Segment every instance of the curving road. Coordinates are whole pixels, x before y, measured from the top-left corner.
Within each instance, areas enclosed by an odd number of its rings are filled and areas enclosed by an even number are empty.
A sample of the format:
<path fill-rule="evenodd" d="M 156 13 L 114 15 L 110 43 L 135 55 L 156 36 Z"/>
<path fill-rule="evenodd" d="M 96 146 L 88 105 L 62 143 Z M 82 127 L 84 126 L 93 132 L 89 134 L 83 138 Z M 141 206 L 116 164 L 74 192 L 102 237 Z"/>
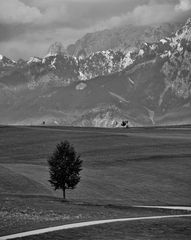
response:
<path fill-rule="evenodd" d="M 164 209 L 175 210 L 190 211 L 191 211 L 191 207 L 185 206 L 135 206 L 133 207 L 140 208 L 144 208 L 159 209 Z"/>
<path fill-rule="evenodd" d="M 42 234 L 46 233 L 51 232 L 69 229 L 78 228 L 96 225 L 106 224 L 110 223 L 125 222 L 133 221 L 148 220 L 165 219 L 170 218 L 174 218 L 191 217 L 191 214 L 183 214 L 181 215 L 173 215 L 159 216 L 145 217 L 127 218 L 116 219 L 104 220 L 93 221 L 76 223 L 63 225 L 62 226 L 52 227 L 41 229 L 25 232 L 15 234 L 6 236 L 0 237 L 0 240 L 14 239 L 17 238 L 25 237 Z"/>

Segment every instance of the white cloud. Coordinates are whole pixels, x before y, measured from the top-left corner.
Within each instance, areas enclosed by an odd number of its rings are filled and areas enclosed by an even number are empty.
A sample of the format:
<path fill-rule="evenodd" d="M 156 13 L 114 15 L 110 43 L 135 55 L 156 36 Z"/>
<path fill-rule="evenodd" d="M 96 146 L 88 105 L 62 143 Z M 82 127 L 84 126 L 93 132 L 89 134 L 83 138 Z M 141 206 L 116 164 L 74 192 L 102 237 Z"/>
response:
<path fill-rule="evenodd" d="M 99 25 L 101 29 L 115 27 L 124 24 L 146 25 L 159 23 L 170 22 L 177 18 L 185 12 L 191 10 L 191 0 L 179 0 L 179 3 L 171 1 L 159 1 L 151 0 L 146 4 L 138 5 L 138 6 L 133 9 L 133 10 L 119 16 L 114 16 L 107 20 L 98 24 Z"/>
<path fill-rule="evenodd" d="M 176 5 L 175 8 L 176 11 L 187 11 L 191 9 L 191 0 L 180 0 L 179 4 Z"/>
<path fill-rule="evenodd" d="M 158 23 L 167 22 L 171 20 L 175 15 L 174 10 L 174 6 L 171 4 L 158 4 L 150 0 L 149 4 L 141 5 L 138 6 L 134 8 L 134 10 L 120 16 L 115 16 L 104 22 L 100 23 L 100 25 L 104 26 L 105 28 L 109 28 L 120 25 L 125 24 L 145 25 Z"/>
<path fill-rule="evenodd" d="M 125 24 L 145 25 L 149 24 L 167 22 L 183 17 L 182 19 L 186 19 L 190 12 L 191 8 L 191 0 L 0 0 L 0 53 L 17 58 L 22 57 L 26 58 L 32 55 L 41 55 L 45 54 L 49 44 L 55 41 L 60 41 L 66 46 L 81 37 L 88 32 L 92 32 Z"/>
<path fill-rule="evenodd" d="M 28 6 L 18 0 L 0 0 L 0 23 L 13 24 L 24 23 L 22 24 L 29 23 L 30 23 L 40 18 L 41 17 L 41 13 L 39 9 L 37 8 Z"/>

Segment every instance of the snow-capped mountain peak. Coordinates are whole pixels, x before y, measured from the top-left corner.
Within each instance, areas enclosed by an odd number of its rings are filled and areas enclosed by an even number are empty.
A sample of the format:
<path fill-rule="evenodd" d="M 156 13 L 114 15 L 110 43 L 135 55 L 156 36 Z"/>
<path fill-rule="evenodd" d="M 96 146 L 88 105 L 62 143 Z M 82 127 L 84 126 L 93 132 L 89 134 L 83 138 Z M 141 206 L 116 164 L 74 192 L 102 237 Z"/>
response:
<path fill-rule="evenodd" d="M 188 41 L 191 41 L 191 18 L 189 18 L 184 26 L 176 32 L 175 37 L 175 39 L 180 41 L 184 39 Z"/>
<path fill-rule="evenodd" d="M 56 42 L 52 44 L 49 48 L 47 55 L 46 54 L 45 58 L 52 56 L 63 55 L 67 55 L 66 51 L 62 43 L 58 42 Z"/>
<path fill-rule="evenodd" d="M 48 58 L 54 56 L 55 57 L 59 54 L 50 52 L 43 58 Z"/>
<path fill-rule="evenodd" d="M 31 57 L 27 63 L 28 64 L 35 63 L 42 62 L 42 59 L 37 57 Z"/>
<path fill-rule="evenodd" d="M 185 25 L 189 26 L 190 28 L 191 26 L 191 17 L 189 18 L 188 18 Z"/>
<path fill-rule="evenodd" d="M 4 66 L 2 67 L 7 66 L 13 66 L 17 63 L 15 61 L 8 58 L 0 54 L 0 66 Z"/>

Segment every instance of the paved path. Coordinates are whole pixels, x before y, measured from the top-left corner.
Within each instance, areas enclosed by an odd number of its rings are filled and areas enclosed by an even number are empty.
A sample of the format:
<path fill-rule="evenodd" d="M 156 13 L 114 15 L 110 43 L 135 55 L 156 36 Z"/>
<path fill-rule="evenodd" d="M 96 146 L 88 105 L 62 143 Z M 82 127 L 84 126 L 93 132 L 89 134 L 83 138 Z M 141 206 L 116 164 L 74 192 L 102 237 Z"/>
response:
<path fill-rule="evenodd" d="M 140 208 L 145 208 L 160 209 L 168 209 L 171 210 L 169 209 L 174 210 L 180 210 L 187 211 L 191 211 L 191 207 L 185 206 L 135 206 L 133 207 Z"/>
<path fill-rule="evenodd" d="M 191 217 L 191 214 L 186 214 L 182 215 L 173 215 L 159 216 L 145 217 L 127 218 L 116 219 L 104 220 L 93 221 L 77 223 L 62 225 L 63 226 L 52 227 L 36 230 L 25 232 L 20 233 L 6 236 L 0 237 L 0 240 L 4 240 L 17 238 L 30 236 L 42 234 L 46 233 L 51 232 L 69 229 L 76 228 L 86 227 L 89 226 L 105 224 L 111 223 L 124 222 L 135 221 L 146 220 L 150 220 L 165 219 L 174 218 Z"/>

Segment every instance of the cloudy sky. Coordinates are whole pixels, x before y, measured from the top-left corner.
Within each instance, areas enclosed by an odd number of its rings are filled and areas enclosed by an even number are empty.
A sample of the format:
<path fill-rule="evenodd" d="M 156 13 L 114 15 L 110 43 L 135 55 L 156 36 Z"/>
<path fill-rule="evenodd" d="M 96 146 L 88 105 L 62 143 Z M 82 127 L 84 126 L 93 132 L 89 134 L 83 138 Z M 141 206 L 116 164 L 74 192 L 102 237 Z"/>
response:
<path fill-rule="evenodd" d="M 60 41 L 66 46 L 70 43 L 74 42 L 86 33 L 103 29 L 110 28 L 125 24 L 132 24 L 139 25 L 174 21 L 191 16 L 191 0 L 0 0 L 0 53 L 15 59 L 22 58 L 27 58 L 32 55 L 39 56 L 45 55 L 50 44 L 56 41 Z"/>

